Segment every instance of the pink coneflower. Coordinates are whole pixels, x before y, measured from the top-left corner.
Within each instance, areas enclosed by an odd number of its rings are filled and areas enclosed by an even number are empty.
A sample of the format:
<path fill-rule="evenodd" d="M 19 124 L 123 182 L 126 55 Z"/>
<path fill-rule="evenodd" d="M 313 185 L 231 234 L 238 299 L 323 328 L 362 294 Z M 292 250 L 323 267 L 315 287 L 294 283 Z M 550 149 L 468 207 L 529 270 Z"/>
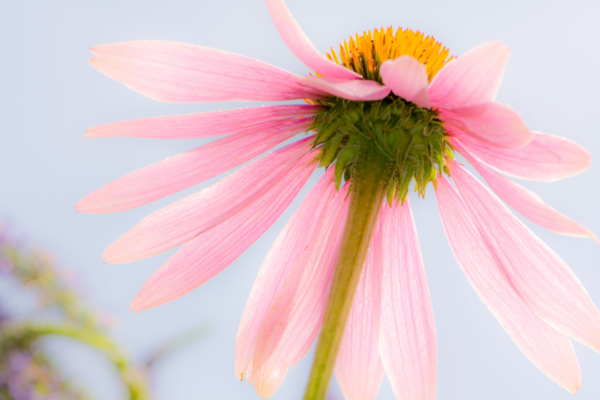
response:
<path fill-rule="evenodd" d="M 249 58 L 194 45 L 157 41 L 138 41 L 93 47 L 92 66 L 142 94 L 161 101 L 186 102 L 238 100 L 269 101 L 307 99 L 309 105 L 285 105 L 128 121 L 91 128 L 85 137 L 200 138 L 227 135 L 221 139 L 141 169 L 99 189 L 78 203 L 77 210 L 94 214 L 121 211 L 145 204 L 199 183 L 245 163 L 304 131 L 312 134 L 260 158 L 208 188 L 151 214 L 109 247 L 103 256 L 110 263 L 133 262 L 183 245 L 145 284 L 131 306 L 139 311 L 171 301 L 200 286 L 230 264 L 272 225 L 294 198 L 318 166 L 329 168 L 278 236 L 262 266 L 251 293 L 238 331 L 235 367 L 237 378 L 254 382 L 257 393 L 266 398 L 279 388 L 289 367 L 299 362 L 321 333 L 305 399 L 324 399 L 333 368 L 347 399 L 374 399 L 385 372 L 398 399 L 435 399 L 437 372 L 437 349 L 433 315 L 414 223 L 407 195 L 410 187 L 423 196 L 429 182 L 433 183 L 442 220 L 453 251 L 471 284 L 511 337 L 533 363 L 558 384 L 575 393 L 580 386 L 580 373 L 569 337 L 600 351 L 600 314 L 568 267 L 509 211 L 500 199 L 530 220 L 557 233 L 595 238 L 592 232 L 543 203 L 539 197 L 496 172 L 527 179 L 553 181 L 587 170 L 590 156 L 582 147 L 566 139 L 529 130 L 515 111 L 494 101 L 510 52 L 499 42 L 486 43 L 455 59 L 434 39 L 410 30 L 380 29 L 352 37 L 326 58 L 319 54 L 298 26 L 281 0 L 266 0 L 275 23 L 286 44 L 317 76 L 299 76 Z M 464 156 L 490 185 L 495 195 L 454 160 L 455 151 Z"/>

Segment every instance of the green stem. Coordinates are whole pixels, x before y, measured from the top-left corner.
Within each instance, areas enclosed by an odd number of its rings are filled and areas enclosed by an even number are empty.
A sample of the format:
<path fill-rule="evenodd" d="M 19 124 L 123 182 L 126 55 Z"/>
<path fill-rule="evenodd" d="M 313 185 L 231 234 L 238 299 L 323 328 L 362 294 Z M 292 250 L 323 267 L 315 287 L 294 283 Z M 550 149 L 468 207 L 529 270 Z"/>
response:
<path fill-rule="evenodd" d="M 360 149 L 353 172 L 350 193 L 351 199 L 346 223 L 343 234 L 341 246 L 333 278 L 332 284 L 314 360 L 305 395 L 303 400 L 321 400 L 325 399 L 345 327 L 366 257 L 379 212 L 391 178 L 392 168 L 389 163 L 378 151 L 373 141 L 367 141 Z"/>

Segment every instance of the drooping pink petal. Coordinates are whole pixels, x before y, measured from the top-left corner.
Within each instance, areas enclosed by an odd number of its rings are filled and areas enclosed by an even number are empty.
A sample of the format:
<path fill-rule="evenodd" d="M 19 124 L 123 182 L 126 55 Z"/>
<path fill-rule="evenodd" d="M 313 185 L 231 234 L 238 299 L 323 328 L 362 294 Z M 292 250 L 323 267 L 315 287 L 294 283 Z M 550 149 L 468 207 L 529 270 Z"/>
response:
<path fill-rule="evenodd" d="M 202 182 L 237 167 L 299 133 L 306 130 L 313 124 L 314 117 L 279 121 L 279 126 L 267 131 L 252 132 L 225 137 L 184 153 L 171 157 L 128 174 L 98 189 L 81 200 L 76 206 L 77 211 L 89 213 L 105 213 L 122 211 L 137 207 L 162 198 Z"/>
<path fill-rule="evenodd" d="M 380 213 L 374 231 L 369 250 L 364 267 L 370 271 L 371 289 L 371 299 L 373 322 L 374 329 L 379 342 L 381 323 L 382 298 L 383 260 L 384 255 L 381 246 L 384 240 L 382 230 L 382 217 Z"/>
<path fill-rule="evenodd" d="M 188 293 L 206 282 L 229 265 L 270 228 L 300 191 L 316 167 L 316 162 L 307 165 L 301 170 L 287 176 L 275 185 L 264 195 L 245 209 L 214 228 L 196 237 L 187 243 L 148 279 L 136 297 L 131 306 L 139 311 L 164 304 Z"/>
<path fill-rule="evenodd" d="M 161 253 L 186 242 L 221 223 L 239 212 L 264 195 L 270 188 L 289 174 L 304 169 L 306 164 L 312 162 L 313 154 L 309 154 L 312 138 L 307 138 L 287 146 L 233 173 L 212 186 L 161 209 L 148 216 L 110 246 L 103 255 L 107 263 L 120 263 L 134 261 Z"/>
<path fill-rule="evenodd" d="M 587 170 L 590 166 L 590 154 L 581 146 L 565 138 L 533 131 L 534 135 L 533 141 L 524 148 L 509 150 L 487 145 L 472 140 L 464 136 L 457 136 L 465 148 L 474 156 L 495 169 L 508 175 L 520 178 L 541 181 L 553 181 L 572 176 Z"/>
<path fill-rule="evenodd" d="M 236 376 L 242 381 L 245 375 L 250 383 L 249 375 L 254 354 L 254 349 L 257 336 L 264 317 L 276 296 L 284 285 L 292 269 L 304 251 L 314 230 L 322 219 L 336 193 L 333 173 L 334 169 L 330 168 L 308 195 L 280 233 L 272 246 L 263 263 L 254 284 L 239 325 L 236 342 L 236 359 L 235 364 Z"/>
<path fill-rule="evenodd" d="M 405 54 L 397 59 L 385 61 L 380 67 L 379 72 L 385 86 L 391 89 L 394 94 L 423 108 L 430 108 L 431 106 L 427 89 L 429 84 L 426 67 L 414 58 Z"/>
<path fill-rule="evenodd" d="M 495 192 L 501 200 L 527 218 L 533 222 L 545 228 L 555 232 L 567 235 L 592 238 L 599 242 L 595 234 L 585 227 L 569 218 L 543 202 L 543 200 L 538 195 L 497 173 L 487 166 L 473 157 L 456 139 L 452 138 L 450 141 L 451 145 L 471 163 Z"/>
<path fill-rule="evenodd" d="M 440 110 L 439 116 L 444 122 L 445 127 L 452 134 L 456 132 L 455 127 L 459 128 L 458 134 L 464 134 L 469 135 L 472 141 L 480 142 L 486 146 L 513 149 L 522 148 L 531 142 L 534 137 L 533 133 L 527 128 L 517 113 L 509 107 L 499 103 L 492 102 L 475 106 L 450 111 Z"/>
<path fill-rule="evenodd" d="M 390 93 L 391 89 L 385 86 L 380 85 L 378 82 L 370 80 L 348 80 L 335 78 L 317 77 L 308 76 L 301 79 L 303 84 L 325 93 L 350 100 L 359 101 L 375 101 L 385 98 Z"/>
<path fill-rule="evenodd" d="M 252 360 L 248 366 L 247 371 L 247 372 L 245 376 L 247 380 L 247 384 L 249 384 L 254 381 L 254 372 L 253 363 Z M 243 380 L 244 376 L 243 372 L 242 374 L 238 376 L 241 379 L 239 380 Z"/>
<path fill-rule="evenodd" d="M 282 120 L 311 116 L 320 111 L 323 107 L 311 105 L 276 105 L 278 106 L 259 107 L 184 115 L 144 118 L 94 126 L 87 131 L 84 138 L 114 137 L 130 137 L 160 139 L 193 139 L 235 134 L 243 134 L 268 130 L 278 127 Z"/>
<path fill-rule="evenodd" d="M 381 265 L 376 265 L 372 262 L 367 261 L 360 278 L 337 357 L 335 368 L 337 379 L 346 400 L 375 400 L 384 376 L 384 371 L 379 354 L 376 332 L 373 319 L 372 289 L 373 289 L 371 277 L 375 269 L 381 269 Z"/>
<path fill-rule="evenodd" d="M 569 391 L 576 393 L 580 386 L 581 377 L 575 353 L 568 337 L 541 320 L 516 291 L 499 262 L 490 251 L 486 240 L 480 235 L 471 215 L 469 208 L 456 190 L 441 176 L 437 185 L 436 196 L 445 232 L 453 252 L 465 275 L 479 296 L 516 344 L 533 363 L 550 378 Z"/>
<path fill-rule="evenodd" d="M 577 278 L 564 262 L 507 209 L 490 191 L 456 163 L 452 162 L 449 166 L 452 177 L 466 204 L 472 217 L 473 221 L 490 251 L 514 289 L 519 295 L 540 318 L 558 330 L 600 353 L 600 313 Z"/>
<path fill-rule="evenodd" d="M 321 93 L 300 83 L 298 76 L 257 60 L 223 51 L 189 44 L 164 41 L 133 41 L 120 43 L 96 46 L 90 50 L 98 57 L 90 58 L 91 65 L 108 76 L 123 83 L 130 88 L 144 95 L 157 100 L 171 102 L 196 102 L 246 100 L 255 101 L 278 101 L 320 97 Z"/>
<path fill-rule="evenodd" d="M 420 252 L 418 239 L 408 199 L 404 205 L 396 204 L 390 208 L 387 203 L 383 205 L 379 222 L 381 224 L 379 241 L 373 244 L 373 251 L 380 252 L 383 270 L 381 296 L 381 317 L 379 337 L 379 350 L 386 374 L 397 399 L 410 400 L 434 400 L 436 395 L 437 373 L 437 344 L 434 319 L 423 263 Z"/>
<path fill-rule="evenodd" d="M 343 79 L 362 79 L 361 76 L 346 68 L 329 60 L 320 53 L 314 46 L 299 26 L 282 0 L 266 0 L 267 4 L 269 8 L 272 18 L 281 36 L 290 49 L 306 66 L 324 76 Z"/>
<path fill-rule="evenodd" d="M 255 388 L 258 394 L 264 397 L 272 395 L 281 384 L 288 368 L 296 364 L 308 351 L 318 334 L 327 302 L 329 291 L 346 217 L 349 199 L 346 199 L 347 184 L 337 195 L 328 208 L 327 213 L 313 233 L 306 250 L 293 268 L 286 282 L 265 316 L 258 334 L 253 362 Z"/>
<path fill-rule="evenodd" d="M 468 107 L 493 101 L 499 88 L 510 53 L 510 49 L 497 40 L 481 45 L 469 51 L 457 59 L 448 63 L 436 74 L 429 87 L 429 96 L 433 107 L 444 109 L 452 109 Z"/>

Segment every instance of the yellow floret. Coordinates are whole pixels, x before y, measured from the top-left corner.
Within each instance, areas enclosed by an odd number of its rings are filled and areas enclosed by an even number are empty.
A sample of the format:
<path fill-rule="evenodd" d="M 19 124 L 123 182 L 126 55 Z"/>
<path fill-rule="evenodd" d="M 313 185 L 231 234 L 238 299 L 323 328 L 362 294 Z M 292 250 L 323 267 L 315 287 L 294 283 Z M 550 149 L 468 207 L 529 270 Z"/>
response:
<path fill-rule="evenodd" d="M 365 32 L 361 36 L 357 34 L 339 46 L 339 58 L 334 49 L 331 47 L 331 54 L 326 54 L 329 59 L 350 69 L 360 74 L 367 79 L 380 81 L 378 69 L 381 64 L 389 59 L 394 59 L 407 54 L 426 66 L 428 77 L 430 81 L 445 64 L 454 57 L 449 56 L 449 50 L 430 36 L 425 37 L 423 33 L 406 29 L 398 28 L 394 36 L 393 27 Z"/>

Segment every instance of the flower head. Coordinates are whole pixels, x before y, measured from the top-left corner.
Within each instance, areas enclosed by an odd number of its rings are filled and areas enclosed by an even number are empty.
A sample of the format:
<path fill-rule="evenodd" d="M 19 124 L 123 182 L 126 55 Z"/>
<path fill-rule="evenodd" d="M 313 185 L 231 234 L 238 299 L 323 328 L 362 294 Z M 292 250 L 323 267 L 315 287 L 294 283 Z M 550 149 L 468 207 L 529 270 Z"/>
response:
<path fill-rule="evenodd" d="M 97 213 L 121 211 L 145 204 L 209 179 L 253 159 L 305 130 L 312 134 L 263 157 L 209 187 L 148 216 L 108 248 L 103 256 L 109 263 L 135 261 L 183 245 L 146 283 L 131 305 L 139 311 L 179 298 L 213 277 L 246 250 L 281 215 L 318 165 L 328 169 L 279 235 L 262 266 L 251 293 L 238 332 L 235 367 L 237 378 L 255 382 L 256 391 L 266 398 L 278 389 L 288 369 L 305 355 L 323 326 L 322 340 L 328 334 L 333 302 L 340 293 L 348 303 L 346 315 L 340 316 L 342 337 L 329 357 L 337 357 L 336 374 L 347 399 L 374 399 L 385 372 L 398 399 L 434 399 L 436 390 L 437 350 L 433 314 L 407 193 L 412 186 L 422 197 L 431 181 L 449 242 L 468 280 L 519 347 L 550 378 L 574 393 L 580 386 L 580 373 L 569 337 L 600 351 L 600 314 L 581 285 L 561 259 L 517 220 L 501 201 L 534 222 L 557 233 L 596 238 L 592 232 L 542 202 L 541 198 L 498 173 L 547 182 L 580 173 L 589 167 L 589 153 L 565 138 L 531 131 L 513 109 L 494 101 L 511 51 L 499 42 L 486 43 L 456 58 L 431 37 L 406 29 L 378 29 L 354 36 L 324 57 L 310 43 L 281 0 L 266 0 L 275 23 L 286 44 L 316 75 L 298 76 L 259 61 L 213 49 L 171 42 L 139 41 L 93 47 L 92 66 L 140 93 L 158 100 L 184 102 L 237 100 L 268 101 L 307 99 L 308 105 L 284 105 L 129 121 L 90 128 L 86 137 L 123 136 L 170 139 L 227 136 L 134 172 L 95 191 L 76 204 L 79 211 Z M 453 159 L 456 151 L 466 158 L 489 184 L 495 195 Z M 350 259 L 359 267 L 348 275 L 346 291 L 340 266 Z"/>

